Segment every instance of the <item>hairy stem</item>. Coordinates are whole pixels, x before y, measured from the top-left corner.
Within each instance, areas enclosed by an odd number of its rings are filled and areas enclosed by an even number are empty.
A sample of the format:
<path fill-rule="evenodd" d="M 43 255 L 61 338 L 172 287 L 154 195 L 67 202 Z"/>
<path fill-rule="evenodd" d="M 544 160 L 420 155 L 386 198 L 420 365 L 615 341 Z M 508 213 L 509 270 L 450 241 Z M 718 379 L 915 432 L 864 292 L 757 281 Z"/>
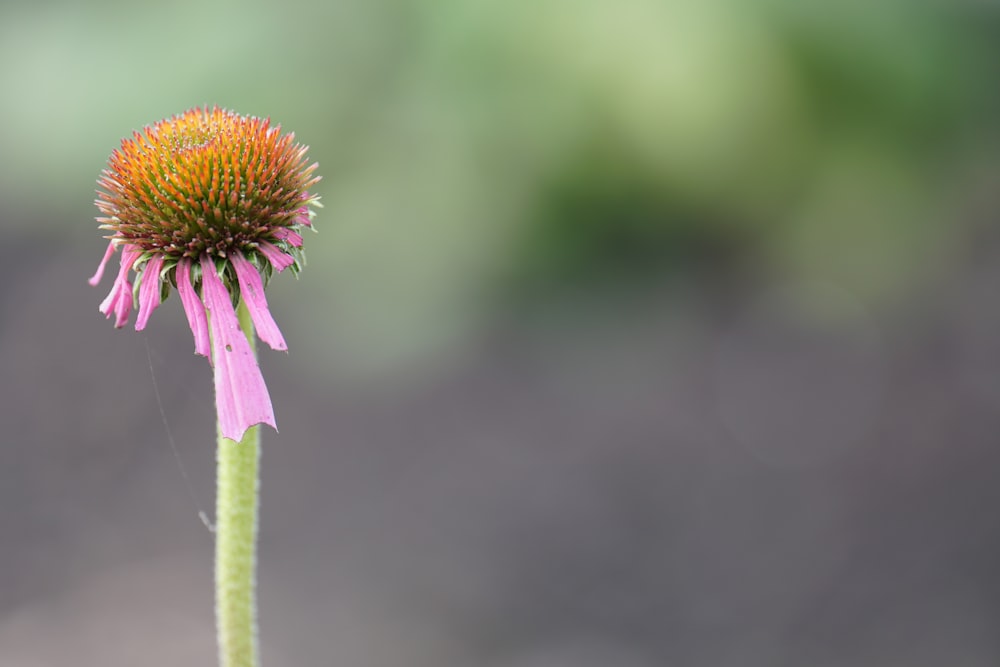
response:
<path fill-rule="evenodd" d="M 215 564 L 216 615 L 220 662 L 221 667 L 259 667 L 255 591 L 256 552 L 259 494 L 260 427 L 254 426 L 247 430 L 240 443 L 218 435 Z M 241 300 L 237 311 L 241 327 L 255 353 L 254 330 L 247 308 Z"/>

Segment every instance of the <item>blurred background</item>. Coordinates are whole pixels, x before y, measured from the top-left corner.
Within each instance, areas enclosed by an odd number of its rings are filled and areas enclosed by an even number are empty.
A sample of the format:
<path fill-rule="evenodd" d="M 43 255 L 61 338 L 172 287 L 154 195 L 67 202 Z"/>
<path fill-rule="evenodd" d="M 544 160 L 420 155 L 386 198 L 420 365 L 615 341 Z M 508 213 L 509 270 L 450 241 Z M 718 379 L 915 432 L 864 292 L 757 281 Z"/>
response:
<path fill-rule="evenodd" d="M 300 281 L 284 275 L 272 282 L 268 299 L 292 351 L 261 355 L 281 431 L 264 434 L 260 591 L 264 665 L 563 667 L 979 666 L 1000 663 L 1000 130 L 1000 5 L 990 0 L 805 3 L 794 0 L 540 0 L 521 2 L 374 0 L 135 3 L 6 0 L 0 7 L 0 371 L 0 666 L 213 665 L 212 537 L 196 516 L 213 505 L 214 428 L 211 371 L 194 349 L 178 299 L 165 303 L 144 333 L 115 329 L 96 311 L 112 280 L 95 289 L 86 284 L 105 249 L 91 200 L 107 155 L 133 130 L 194 106 L 216 104 L 282 123 L 321 165 L 323 203 Z"/>

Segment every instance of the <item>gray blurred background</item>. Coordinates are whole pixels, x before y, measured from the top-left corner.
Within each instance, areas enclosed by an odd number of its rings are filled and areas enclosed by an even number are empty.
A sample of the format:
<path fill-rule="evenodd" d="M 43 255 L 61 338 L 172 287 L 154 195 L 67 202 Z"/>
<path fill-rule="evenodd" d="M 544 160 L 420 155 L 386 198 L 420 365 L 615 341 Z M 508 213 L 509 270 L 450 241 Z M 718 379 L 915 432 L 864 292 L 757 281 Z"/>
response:
<path fill-rule="evenodd" d="M 1000 8 L 991 0 L 832 3 L 654 0 L 177 2 L 172 4 L 8 0 L 0 6 L 0 428 L 0 667 L 212 665 L 215 658 L 211 591 L 212 537 L 196 516 L 213 505 L 214 430 L 211 371 L 194 349 L 179 302 L 171 297 L 144 332 L 116 331 L 96 310 L 111 284 L 86 285 L 104 249 L 92 202 L 96 177 L 124 135 L 162 118 L 205 103 L 272 118 L 308 145 L 321 166 L 319 235 L 307 235 L 308 269 L 272 282 L 268 299 L 292 351 L 261 354 L 281 433 L 264 433 L 260 586 L 263 664 L 368 667 L 772 667 L 996 665 L 1000 660 L 1000 88 Z M 191 485 L 173 457 L 165 420 Z"/>

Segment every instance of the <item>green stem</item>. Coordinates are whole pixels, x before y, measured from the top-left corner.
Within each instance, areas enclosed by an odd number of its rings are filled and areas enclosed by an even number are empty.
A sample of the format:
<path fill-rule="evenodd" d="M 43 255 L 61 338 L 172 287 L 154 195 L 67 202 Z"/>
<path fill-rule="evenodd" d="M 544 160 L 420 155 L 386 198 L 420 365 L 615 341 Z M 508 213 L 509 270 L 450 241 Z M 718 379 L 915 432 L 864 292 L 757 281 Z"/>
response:
<path fill-rule="evenodd" d="M 259 426 L 252 426 L 245 434 L 240 443 L 218 435 L 215 564 L 216 614 L 220 661 L 221 667 L 258 667 L 258 659 L 255 584 L 257 522 L 259 481 L 258 474 L 260 452 L 259 441 Z M 245 305 L 241 301 L 237 310 L 241 327 L 255 354 L 254 329 Z"/>

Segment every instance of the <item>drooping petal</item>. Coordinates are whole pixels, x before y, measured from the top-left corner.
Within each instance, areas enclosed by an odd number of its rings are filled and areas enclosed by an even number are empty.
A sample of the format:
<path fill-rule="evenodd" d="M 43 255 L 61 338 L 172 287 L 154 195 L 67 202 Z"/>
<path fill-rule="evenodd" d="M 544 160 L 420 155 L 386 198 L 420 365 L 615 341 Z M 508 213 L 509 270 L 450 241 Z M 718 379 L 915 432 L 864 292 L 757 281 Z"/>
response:
<path fill-rule="evenodd" d="M 145 328 L 153 311 L 160 303 L 161 286 L 160 273 L 164 260 L 163 255 L 156 255 L 148 260 L 142 270 L 139 289 L 139 308 L 135 328 L 137 332 Z"/>
<path fill-rule="evenodd" d="M 273 233 L 274 237 L 280 240 L 284 240 L 294 247 L 301 247 L 303 243 L 303 237 L 291 229 L 286 227 L 278 227 Z"/>
<path fill-rule="evenodd" d="M 120 269 L 110 293 L 100 305 L 99 309 L 106 317 L 110 318 L 112 312 L 116 314 L 115 327 L 120 328 L 124 326 L 128 319 L 132 306 L 132 287 L 128 280 L 128 275 L 134 263 L 142 252 L 126 244 L 123 248 L 120 264 Z"/>
<path fill-rule="evenodd" d="M 235 269 L 242 296 L 261 340 L 267 343 L 273 350 L 287 350 L 287 345 L 281 333 L 269 312 L 262 281 L 257 269 L 237 251 L 230 255 L 231 262 Z"/>
<path fill-rule="evenodd" d="M 115 251 L 115 246 L 114 242 L 110 242 L 96 272 L 87 282 L 92 286 L 96 286 L 100 281 L 103 275 L 106 266 Z"/>
<path fill-rule="evenodd" d="M 295 262 L 294 258 L 280 250 L 277 246 L 265 241 L 259 242 L 259 249 L 269 261 L 276 271 L 280 272 Z"/>
<path fill-rule="evenodd" d="M 191 273 L 192 263 L 189 258 L 182 258 L 178 263 L 176 269 L 176 281 L 179 295 L 194 338 L 196 353 L 207 357 L 212 362 L 211 356 L 208 323 L 206 318 L 204 306 L 198 297 L 191 283 Z"/>
<path fill-rule="evenodd" d="M 256 424 L 264 423 L 276 428 L 271 401 L 259 367 L 246 337 L 240 327 L 227 290 L 216 272 L 213 260 L 207 256 L 201 258 L 204 305 L 208 309 L 214 361 L 214 374 L 217 410 L 220 432 L 225 437 L 239 442 L 248 428 Z"/>

